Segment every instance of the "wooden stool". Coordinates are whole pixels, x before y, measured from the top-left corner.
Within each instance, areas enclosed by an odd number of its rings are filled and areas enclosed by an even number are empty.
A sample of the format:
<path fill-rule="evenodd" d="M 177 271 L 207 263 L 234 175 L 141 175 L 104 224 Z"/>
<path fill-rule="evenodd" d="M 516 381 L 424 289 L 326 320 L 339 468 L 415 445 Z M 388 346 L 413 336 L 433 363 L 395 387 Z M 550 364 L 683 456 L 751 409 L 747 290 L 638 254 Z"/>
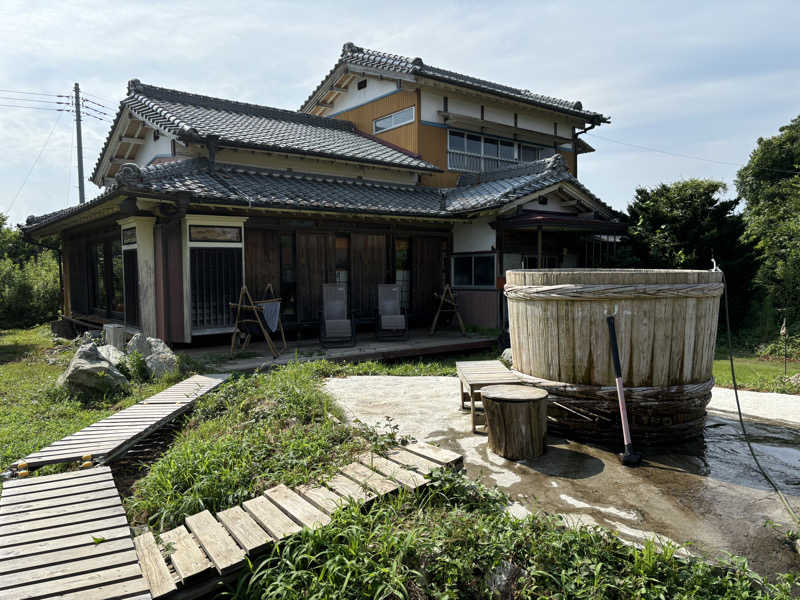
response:
<path fill-rule="evenodd" d="M 495 385 L 484 387 L 480 391 L 487 420 L 488 442 L 489 449 L 496 454 L 510 460 L 532 459 L 541 455 L 544 451 L 547 424 L 546 420 L 547 410 L 547 391 L 527 385 Z"/>

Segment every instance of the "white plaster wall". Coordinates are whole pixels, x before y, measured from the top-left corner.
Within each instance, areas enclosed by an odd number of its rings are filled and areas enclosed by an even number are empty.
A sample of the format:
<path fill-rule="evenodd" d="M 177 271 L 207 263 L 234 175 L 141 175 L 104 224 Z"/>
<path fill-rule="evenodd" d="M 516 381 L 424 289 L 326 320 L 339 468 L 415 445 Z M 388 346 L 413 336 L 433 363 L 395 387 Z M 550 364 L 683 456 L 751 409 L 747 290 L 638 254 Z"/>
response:
<path fill-rule="evenodd" d="M 518 127 L 522 129 L 527 129 L 552 135 L 553 131 L 553 122 L 558 120 L 553 116 L 548 115 L 525 113 L 518 113 Z"/>
<path fill-rule="evenodd" d="M 484 118 L 486 120 L 510 126 L 514 126 L 514 112 L 506 107 L 485 105 Z"/>
<path fill-rule="evenodd" d="M 396 81 L 385 79 L 382 80 L 371 76 L 363 77 L 358 75 L 349 85 L 346 93 L 338 95 L 329 114 L 335 114 L 370 101 L 375 98 L 398 90 Z M 361 90 L 357 90 L 358 82 L 363 79 L 367 79 L 367 86 Z"/>
<path fill-rule="evenodd" d="M 443 123 L 443 118 L 437 113 L 443 109 L 443 94 L 438 93 L 422 88 L 420 96 L 420 119 L 424 121 Z"/>
<path fill-rule="evenodd" d="M 573 205 L 567 206 L 563 205 L 559 200 L 552 198 L 548 198 L 547 204 L 540 204 L 538 199 L 532 201 L 523 205 L 523 208 L 529 210 L 533 210 L 541 212 L 549 212 L 568 213 L 574 215 L 578 214 L 577 208 Z"/>
<path fill-rule="evenodd" d="M 448 112 L 464 115 L 476 118 L 480 118 L 480 102 L 479 102 L 454 95 L 448 95 Z"/>
<path fill-rule="evenodd" d="M 135 162 L 141 167 L 146 167 L 152 160 L 155 156 L 171 156 L 171 137 L 160 133 L 159 140 L 153 141 L 153 131 L 148 129 L 145 137 L 145 141 L 138 150 Z"/>
<path fill-rule="evenodd" d="M 467 224 L 455 223 L 453 230 L 453 252 L 470 252 L 491 251 L 492 247 L 496 245 L 496 231 L 489 226 L 489 222 L 494 218 L 491 217 L 481 217 Z"/>

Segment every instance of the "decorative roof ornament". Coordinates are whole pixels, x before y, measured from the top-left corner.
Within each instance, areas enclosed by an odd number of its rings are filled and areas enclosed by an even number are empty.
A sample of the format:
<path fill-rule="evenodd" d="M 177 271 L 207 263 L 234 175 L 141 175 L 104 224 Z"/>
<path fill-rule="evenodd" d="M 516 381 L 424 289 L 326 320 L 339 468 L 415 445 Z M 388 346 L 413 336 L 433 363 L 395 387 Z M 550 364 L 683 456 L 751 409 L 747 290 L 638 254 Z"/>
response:
<path fill-rule="evenodd" d="M 123 164 L 115 175 L 115 181 L 120 186 L 129 186 L 141 183 L 143 179 L 141 170 L 136 163 L 131 162 Z"/>

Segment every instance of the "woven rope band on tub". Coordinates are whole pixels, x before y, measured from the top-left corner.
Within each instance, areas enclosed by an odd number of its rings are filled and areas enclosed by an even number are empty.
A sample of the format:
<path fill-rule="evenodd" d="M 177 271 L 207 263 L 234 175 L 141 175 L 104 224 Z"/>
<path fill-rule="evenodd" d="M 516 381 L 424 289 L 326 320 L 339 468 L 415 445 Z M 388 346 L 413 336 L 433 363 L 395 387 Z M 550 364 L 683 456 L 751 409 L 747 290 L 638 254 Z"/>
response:
<path fill-rule="evenodd" d="M 712 283 L 660 284 L 570 284 L 539 286 L 505 284 L 504 291 L 506 297 L 513 300 L 589 300 L 606 299 L 615 300 L 641 298 L 693 298 L 716 297 L 721 296 L 723 291 L 723 283 L 719 282 Z"/>
<path fill-rule="evenodd" d="M 649 387 L 625 387 L 625 393 L 626 399 L 639 401 L 640 407 L 649 403 L 661 404 L 667 401 L 679 401 L 709 396 L 715 382 L 713 378 L 701 383 L 685 384 L 671 386 Z M 576 398 L 617 401 L 617 391 L 615 386 L 602 386 L 561 382 L 548 380 L 525 374 L 513 369 L 515 375 L 525 382 L 547 390 L 551 395 Z"/>

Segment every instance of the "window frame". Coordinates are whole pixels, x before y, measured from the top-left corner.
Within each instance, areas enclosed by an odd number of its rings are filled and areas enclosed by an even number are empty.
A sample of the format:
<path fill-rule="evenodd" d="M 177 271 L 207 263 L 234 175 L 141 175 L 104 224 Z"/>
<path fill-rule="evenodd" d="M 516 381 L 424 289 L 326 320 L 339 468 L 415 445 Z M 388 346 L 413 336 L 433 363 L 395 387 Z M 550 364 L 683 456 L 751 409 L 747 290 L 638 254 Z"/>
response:
<path fill-rule="evenodd" d="M 499 167 L 486 168 L 486 161 L 493 161 L 500 165 L 513 165 L 522 162 L 521 158 L 522 146 L 534 147 L 540 152 L 551 148 L 547 146 L 530 142 L 509 139 L 501 136 L 489 135 L 452 127 L 447 128 L 447 156 L 448 160 L 447 169 L 458 172 L 478 173 L 494 169 Z M 452 160 L 452 154 L 479 159 L 481 166 L 480 170 L 466 169 L 455 164 Z M 468 151 L 468 136 L 474 136 L 480 138 L 480 153 Z M 453 148 L 451 144 L 451 134 L 463 136 L 464 149 Z M 495 143 L 497 148 L 497 155 L 487 155 L 485 151 L 487 139 L 490 143 Z M 510 144 L 513 148 L 513 158 L 507 158 L 502 156 L 501 146 L 508 147 Z M 470 164 L 465 159 L 464 164 Z"/>
<path fill-rule="evenodd" d="M 497 289 L 497 252 L 486 251 L 484 252 L 467 252 L 451 253 L 450 270 L 451 281 L 454 289 L 492 290 Z M 492 274 L 491 283 L 479 285 L 475 284 L 476 273 L 475 258 L 492 258 Z M 455 267 L 456 259 L 461 259 L 465 258 L 471 258 L 471 284 L 460 284 L 456 283 L 455 272 Z"/>
<path fill-rule="evenodd" d="M 415 122 L 416 116 L 416 106 L 412 105 L 391 113 L 373 119 L 373 134 L 379 134 Z M 392 125 L 389 127 L 383 128 L 379 130 L 375 127 L 377 123 L 388 118 L 392 118 Z M 410 119 L 408 120 L 397 123 L 395 121 L 395 116 L 410 110 Z"/>

